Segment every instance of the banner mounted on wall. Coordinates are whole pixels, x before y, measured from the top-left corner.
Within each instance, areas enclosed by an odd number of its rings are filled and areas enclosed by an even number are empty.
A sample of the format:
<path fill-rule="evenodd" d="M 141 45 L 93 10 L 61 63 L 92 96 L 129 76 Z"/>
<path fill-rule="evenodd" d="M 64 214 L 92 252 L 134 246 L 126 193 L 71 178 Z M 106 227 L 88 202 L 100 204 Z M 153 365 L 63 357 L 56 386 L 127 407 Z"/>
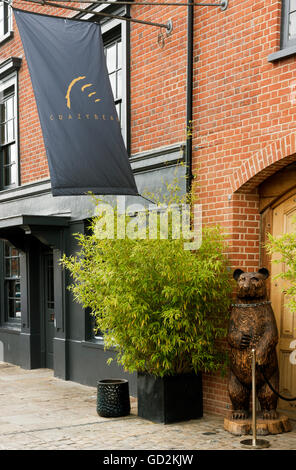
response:
<path fill-rule="evenodd" d="M 100 26 L 96 23 L 61 18 L 33 13 L 17 9 L 13 9 L 25 52 L 37 105 L 49 166 L 53 196 L 70 195 L 81 195 L 89 192 L 102 195 L 139 195 L 122 136 L 107 69 Z"/>

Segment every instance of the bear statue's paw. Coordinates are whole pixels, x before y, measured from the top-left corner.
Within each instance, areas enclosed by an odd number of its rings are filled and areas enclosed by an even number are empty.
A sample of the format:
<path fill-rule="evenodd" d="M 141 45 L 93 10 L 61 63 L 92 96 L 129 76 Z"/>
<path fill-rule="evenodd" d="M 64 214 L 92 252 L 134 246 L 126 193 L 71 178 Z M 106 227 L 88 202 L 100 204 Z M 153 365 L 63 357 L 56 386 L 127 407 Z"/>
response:
<path fill-rule="evenodd" d="M 278 414 L 275 409 L 271 409 L 273 410 L 263 410 L 262 413 L 262 418 L 268 420 L 268 419 L 271 420 L 276 419 L 278 418 Z"/>
<path fill-rule="evenodd" d="M 247 419 L 249 415 L 248 410 L 233 410 L 232 413 L 232 419 L 236 420 L 240 420 Z"/>

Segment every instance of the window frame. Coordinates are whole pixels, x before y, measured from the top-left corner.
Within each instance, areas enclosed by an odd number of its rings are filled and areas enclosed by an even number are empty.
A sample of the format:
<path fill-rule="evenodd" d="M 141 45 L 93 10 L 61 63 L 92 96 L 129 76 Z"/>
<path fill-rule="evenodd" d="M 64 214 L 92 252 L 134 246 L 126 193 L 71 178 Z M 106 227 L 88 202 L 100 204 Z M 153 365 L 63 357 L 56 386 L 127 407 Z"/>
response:
<path fill-rule="evenodd" d="M 21 254 L 18 249 L 8 242 L 3 242 L 3 253 L 2 257 L 3 261 L 3 281 L 4 287 L 3 285 L 4 295 L 4 324 L 14 324 L 21 325 L 21 275 L 20 270 L 21 258 Z M 16 317 L 9 317 L 9 300 L 11 299 L 16 300 L 16 296 L 12 297 L 9 295 L 6 284 L 11 281 L 18 281 L 20 290 L 19 292 L 20 312 L 20 316 Z M 18 259 L 18 269 L 19 273 L 18 276 L 7 276 L 6 269 L 6 263 L 7 259 L 11 260 L 16 258 Z M 5 250 L 5 246 L 8 246 L 9 250 L 9 256 L 6 255 Z M 17 250 L 18 254 L 17 256 L 12 255 L 11 250 Z"/>
<path fill-rule="evenodd" d="M 107 42 L 111 40 L 113 29 L 114 35 L 114 40 L 118 34 L 118 28 L 121 27 L 121 37 L 122 47 L 121 45 L 122 56 L 121 60 L 122 66 L 122 95 L 121 118 L 121 128 L 123 139 L 129 156 L 130 154 L 130 26 L 129 22 L 123 20 L 106 17 L 99 18 L 99 17 L 92 14 L 92 11 L 109 13 L 119 16 L 124 16 L 129 15 L 130 9 L 129 5 L 123 7 L 116 4 L 116 0 L 113 5 L 102 5 L 96 6 L 90 10 L 86 10 L 84 14 L 78 14 L 76 18 L 95 22 L 100 24 L 102 33 L 102 37 L 104 45 L 107 37 Z"/>
<path fill-rule="evenodd" d="M 18 93 L 18 74 L 16 70 L 15 72 L 0 79 L 0 101 L 2 101 L 2 93 L 7 89 L 13 86 L 14 88 L 14 135 L 15 133 L 13 142 L 7 143 L 3 145 L 0 141 L 0 171 L 1 175 L 0 184 L 0 191 L 8 190 L 14 188 L 18 187 L 20 184 L 20 180 L 19 149 L 19 111 L 18 100 L 19 102 Z M 4 163 L 2 157 L 2 149 L 9 146 L 15 144 L 15 182 L 8 185 L 4 185 Z"/>
<path fill-rule="evenodd" d="M 128 79 L 129 75 L 128 68 L 129 59 L 128 34 L 128 25 L 126 21 L 115 19 L 110 19 L 101 23 L 102 36 L 104 47 L 121 37 L 121 72 L 122 70 L 121 80 L 122 91 L 121 98 L 121 119 L 120 123 L 124 142 L 129 154 L 129 144 L 128 121 L 128 98 L 129 94 L 128 85 Z M 118 32 L 120 27 L 120 33 Z"/>
<path fill-rule="evenodd" d="M 290 4 L 290 0 L 282 0 L 281 24 L 281 49 L 285 49 L 296 45 L 296 35 L 294 39 L 289 39 L 289 26 Z"/>
<path fill-rule="evenodd" d="M 122 117 L 123 102 L 122 93 L 123 95 L 122 77 L 123 73 L 122 66 L 122 45 L 121 30 L 122 29 L 118 28 L 118 36 L 114 33 L 109 38 L 104 41 L 104 49 L 107 63 L 107 67 L 110 81 L 112 88 L 112 83 L 110 79 L 111 75 L 115 76 L 116 91 L 117 95 L 114 98 L 116 108 L 119 103 L 120 105 L 120 110 L 119 119 L 122 127 L 123 115 Z M 115 58 L 116 64 L 111 72 L 108 68 L 108 55 L 107 50 L 115 46 L 115 54 L 116 54 Z M 119 94 L 118 92 L 118 79 L 120 73 L 121 79 L 121 89 Z M 118 54 L 118 46 L 119 42 L 121 44 L 120 48 L 121 50 L 121 54 Z M 119 67 L 118 63 L 119 63 L 118 57 L 120 56 L 121 63 Z"/>
<path fill-rule="evenodd" d="M 22 269 L 21 265 L 22 253 L 19 249 L 15 247 L 9 242 L 5 240 L 0 240 L 0 255 L 2 262 L 1 261 L 0 278 L 0 292 L 1 296 L 0 303 L 0 327 L 3 328 L 21 331 L 22 323 L 22 295 L 21 291 L 22 285 L 21 283 Z M 5 273 L 5 243 L 7 243 L 14 248 L 18 250 L 19 254 L 19 269 L 20 291 L 20 305 L 21 313 L 20 317 L 14 318 L 9 318 L 7 309 L 5 280 L 6 278 Z"/>
<path fill-rule="evenodd" d="M 11 6 L 6 3 L 3 2 L 1 6 L 0 4 L 0 25 L 1 25 L 2 20 L 4 22 L 4 14 L 2 19 L 2 12 L 4 12 L 5 6 L 6 4 L 8 7 L 8 31 L 2 35 L 1 28 L 0 26 L 0 30 L 0 44 L 8 39 L 13 36 L 13 16 Z"/>

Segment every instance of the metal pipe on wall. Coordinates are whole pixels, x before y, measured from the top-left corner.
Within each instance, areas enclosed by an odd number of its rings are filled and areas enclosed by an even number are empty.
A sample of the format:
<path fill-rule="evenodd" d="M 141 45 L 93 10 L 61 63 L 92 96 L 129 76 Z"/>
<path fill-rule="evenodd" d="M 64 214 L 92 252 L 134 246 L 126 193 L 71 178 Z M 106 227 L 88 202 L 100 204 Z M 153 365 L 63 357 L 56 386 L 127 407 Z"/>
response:
<path fill-rule="evenodd" d="M 186 192 L 189 193 L 191 189 L 193 177 L 192 170 L 192 133 L 193 103 L 193 51 L 194 21 L 194 7 L 192 4 L 188 6 L 187 13 L 187 65 L 186 88 L 187 92 L 186 101 L 186 154 L 185 158 L 186 168 Z"/>

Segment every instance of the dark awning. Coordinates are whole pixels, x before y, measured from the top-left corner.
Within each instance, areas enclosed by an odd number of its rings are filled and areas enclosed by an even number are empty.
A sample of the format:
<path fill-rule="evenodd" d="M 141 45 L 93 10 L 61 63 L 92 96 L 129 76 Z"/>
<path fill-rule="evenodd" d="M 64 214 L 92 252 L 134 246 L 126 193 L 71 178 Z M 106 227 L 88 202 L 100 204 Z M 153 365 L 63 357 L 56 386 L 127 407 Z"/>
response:
<path fill-rule="evenodd" d="M 64 227 L 68 226 L 69 221 L 70 217 L 58 216 L 34 215 L 17 215 L 0 219 L 0 230 L 4 228 L 18 227 L 22 228 L 26 231 L 26 227 L 46 226 L 55 227 Z"/>
<path fill-rule="evenodd" d="M 17 248 L 26 251 L 26 247 L 32 242 L 32 237 L 37 238 L 42 243 L 51 247 L 61 247 L 61 233 L 69 224 L 70 217 L 48 215 L 16 215 L 0 219 L 0 239 L 9 241 L 11 243 Z"/>

